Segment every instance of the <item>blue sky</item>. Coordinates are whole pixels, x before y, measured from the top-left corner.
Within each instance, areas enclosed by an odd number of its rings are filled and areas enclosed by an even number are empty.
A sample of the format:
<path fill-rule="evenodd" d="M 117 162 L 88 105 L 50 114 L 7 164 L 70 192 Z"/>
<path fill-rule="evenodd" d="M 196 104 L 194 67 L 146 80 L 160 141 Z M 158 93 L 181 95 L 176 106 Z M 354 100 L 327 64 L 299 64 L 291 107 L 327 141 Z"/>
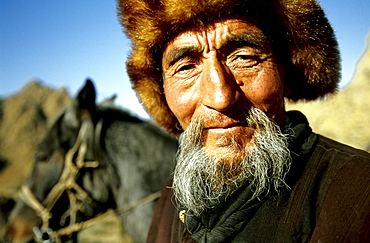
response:
<path fill-rule="evenodd" d="M 90 1 L 76 0 L 0 0 L 0 97 L 6 97 L 15 93 L 29 81 L 35 79 L 41 80 L 47 85 L 53 88 L 65 87 L 73 96 L 83 83 L 86 77 L 92 78 L 98 90 L 98 101 L 102 100 L 116 93 L 118 97 L 118 104 L 131 110 L 143 117 L 147 117 L 138 102 L 134 93 L 131 89 L 125 70 L 125 62 L 129 49 L 129 43 L 125 38 L 117 19 L 115 1 L 111 0 Z M 365 47 L 367 34 L 370 30 L 370 0 L 321 0 L 321 5 L 325 10 L 337 36 L 342 56 L 343 76 L 341 87 L 347 85 L 355 73 L 355 66 Z"/>

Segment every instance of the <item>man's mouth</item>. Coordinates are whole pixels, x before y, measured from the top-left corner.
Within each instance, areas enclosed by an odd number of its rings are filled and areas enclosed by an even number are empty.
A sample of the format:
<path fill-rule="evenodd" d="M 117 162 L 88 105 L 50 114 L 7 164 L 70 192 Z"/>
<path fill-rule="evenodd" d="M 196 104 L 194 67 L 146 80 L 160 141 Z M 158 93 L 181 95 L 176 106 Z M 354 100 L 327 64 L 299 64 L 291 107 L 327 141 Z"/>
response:
<path fill-rule="evenodd" d="M 221 130 L 223 129 L 224 130 L 236 128 L 241 127 L 248 127 L 248 124 L 245 122 L 239 122 L 241 123 L 237 122 L 239 123 L 234 123 L 218 125 L 214 125 L 206 127 L 203 129 L 210 130 L 215 130 L 213 129 L 217 130 L 219 129 Z"/>

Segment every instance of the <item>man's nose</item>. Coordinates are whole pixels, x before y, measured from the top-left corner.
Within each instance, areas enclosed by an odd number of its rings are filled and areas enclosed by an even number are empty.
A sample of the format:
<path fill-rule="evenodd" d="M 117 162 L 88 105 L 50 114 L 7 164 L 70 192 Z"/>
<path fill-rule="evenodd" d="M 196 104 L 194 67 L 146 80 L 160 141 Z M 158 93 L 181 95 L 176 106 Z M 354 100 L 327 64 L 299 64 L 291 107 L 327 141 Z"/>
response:
<path fill-rule="evenodd" d="M 236 102 L 239 98 L 240 94 L 240 87 L 238 87 L 237 83 L 232 73 L 228 71 L 227 67 L 218 61 L 213 61 L 207 64 L 206 64 L 202 73 L 202 84 L 201 88 L 202 92 L 202 104 L 207 107 L 218 111 L 226 111 L 232 107 Z"/>

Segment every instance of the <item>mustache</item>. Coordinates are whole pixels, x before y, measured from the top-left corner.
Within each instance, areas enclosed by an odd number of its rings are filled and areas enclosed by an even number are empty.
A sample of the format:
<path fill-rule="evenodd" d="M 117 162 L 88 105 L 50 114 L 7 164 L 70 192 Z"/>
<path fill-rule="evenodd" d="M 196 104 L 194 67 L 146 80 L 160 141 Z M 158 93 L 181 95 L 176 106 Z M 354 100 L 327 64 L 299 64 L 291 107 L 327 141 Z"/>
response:
<path fill-rule="evenodd" d="M 197 122 L 201 124 L 201 128 L 198 129 L 206 130 L 214 128 L 227 128 L 235 126 L 244 126 L 252 128 L 257 128 L 260 122 L 252 113 L 252 109 L 258 110 L 263 113 L 267 116 L 269 120 L 275 123 L 265 112 L 257 108 L 252 107 L 246 108 L 241 108 L 237 110 L 235 109 L 231 111 L 221 112 L 212 110 L 206 113 L 208 114 L 203 114 L 198 116 L 194 118 L 192 122 Z"/>

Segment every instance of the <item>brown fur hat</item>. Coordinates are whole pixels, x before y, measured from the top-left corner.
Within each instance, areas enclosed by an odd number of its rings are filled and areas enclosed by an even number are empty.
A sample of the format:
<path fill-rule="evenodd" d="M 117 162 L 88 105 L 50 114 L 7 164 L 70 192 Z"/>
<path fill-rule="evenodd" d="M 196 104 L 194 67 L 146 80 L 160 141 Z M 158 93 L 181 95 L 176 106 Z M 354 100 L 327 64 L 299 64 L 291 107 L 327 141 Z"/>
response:
<path fill-rule="evenodd" d="M 164 95 L 161 65 L 162 53 L 167 42 L 186 29 L 200 27 L 206 22 L 219 20 L 232 16 L 245 16 L 255 19 L 261 28 L 269 38 L 273 49 L 284 66 L 285 72 L 285 80 L 291 93 L 286 97 L 293 101 L 304 100 L 313 100 L 324 97 L 328 94 L 335 92 L 340 78 L 340 61 L 338 48 L 333 31 L 321 8 L 315 0 L 117 0 L 120 19 L 127 35 L 132 41 L 132 51 L 127 62 L 127 70 L 134 88 L 140 100 L 153 118 L 170 133 L 178 135 L 182 130 L 176 127 L 177 120 L 169 108 Z"/>

